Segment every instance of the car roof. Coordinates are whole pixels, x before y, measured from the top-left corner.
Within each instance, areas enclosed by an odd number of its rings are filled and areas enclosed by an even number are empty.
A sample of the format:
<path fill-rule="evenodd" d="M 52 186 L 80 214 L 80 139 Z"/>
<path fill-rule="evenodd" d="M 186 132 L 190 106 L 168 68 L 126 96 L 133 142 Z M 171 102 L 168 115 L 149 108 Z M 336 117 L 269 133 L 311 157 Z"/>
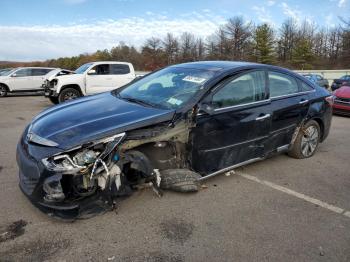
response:
<path fill-rule="evenodd" d="M 18 67 L 14 69 L 52 69 L 53 70 L 58 68 L 46 67 Z"/>
<path fill-rule="evenodd" d="M 276 66 L 265 64 L 255 63 L 251 62 L 237 61 L 200 61 L 198 62 L 192 62 L 179 64 L 171 66 L 172 67 L 177 67 L 188 68 L 208 70 L 220 72 L 222 72 L 238 70 L 241 68 L 248 69 L 269 69 L 276 70 L 283 73 L 287 73 L 291 74 L 295 76 L 299 76 L 296 73 L 288 69 Z"/>
<path fill-rule="evenodd" d="M 86 63 L 88 64 L 124 64 L 128 65 L 132 63 L 127 62 L 115 61 L 97 61 L 93 62 Z"/>
<path fill-rule="evenodd" d="M 198 69 L 203 69 L 217 71 L 228 69 L 239 68 L 237 67 L 247 66 L 252 65 L 250 66 L 256 65 L 260 65 L 260 64 L 248 62 L 234 61 L 200 61 L 198 62 L 191 62 L 174 65 L 174 67 L 184 67 Z"/>

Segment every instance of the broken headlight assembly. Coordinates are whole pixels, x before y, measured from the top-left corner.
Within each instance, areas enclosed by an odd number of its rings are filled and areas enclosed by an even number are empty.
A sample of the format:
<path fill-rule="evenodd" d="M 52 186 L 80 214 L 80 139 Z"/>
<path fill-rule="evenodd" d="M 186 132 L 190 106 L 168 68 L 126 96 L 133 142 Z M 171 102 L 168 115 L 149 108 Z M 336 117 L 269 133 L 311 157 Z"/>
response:
<path fill-rule="evenodd" d="M 48 158 L 42 159 L 42 163 L 48 171 L 56 173 L 44 181 L 43 189 L 45 193 L 44 200 L 50 202 L 56 202 L 65 200 L 67 196 L 72 197 L 85 197 L 94 193 L 99 186 L 103 191 L 106 187 L 107 183 L 115 182 L 117 189 L 120 184 L 120 177 L 115 177 L 121 175 L 121 170 L 116 164 L 118 157 L 116 148 L 121 142 L 125 136 L 125 132 L 120 134 L 93 142 L 60 154 Z"/>

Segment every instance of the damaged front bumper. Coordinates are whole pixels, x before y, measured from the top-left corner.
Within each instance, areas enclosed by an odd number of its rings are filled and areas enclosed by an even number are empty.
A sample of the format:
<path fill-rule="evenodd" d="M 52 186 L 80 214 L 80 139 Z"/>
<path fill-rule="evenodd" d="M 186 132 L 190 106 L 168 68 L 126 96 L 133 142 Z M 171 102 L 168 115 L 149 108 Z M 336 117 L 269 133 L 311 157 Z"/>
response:
<path fill-rule="evenodd" d="M 130 193 L 122 184 L 121 177 L 121 170 L 117 164 L 118 160 L 116 147 L 125 135 L 124 133 L 88 146 L 85 148 L 79 148 L 71 151 L 59 153 L 49 157 L 41 158 L 31 153 L 34 151 L 46 151 L 51 148 L 30 143 L 23 137 L 17 147 L 17 161 L 19 168 L 19 185 L 24 194 L 30 199 L 33 204 L 49 213 L 62 217 L 69 216 L 79 216 L 87 213 L 91 214 L 97 212 L 106 211 L 112 208 L 114 204 L 113 197 Z"/>

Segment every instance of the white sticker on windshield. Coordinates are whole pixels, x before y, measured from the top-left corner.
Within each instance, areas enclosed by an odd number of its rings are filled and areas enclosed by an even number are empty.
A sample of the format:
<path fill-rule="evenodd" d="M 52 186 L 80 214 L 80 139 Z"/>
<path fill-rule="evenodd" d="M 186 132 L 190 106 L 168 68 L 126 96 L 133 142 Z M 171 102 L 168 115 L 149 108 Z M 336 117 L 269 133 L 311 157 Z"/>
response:
<path fill-rule="evenodd" d="M 205 81 L 207 80 L 204 78 L 197 77 L 193 76 L 187 76 L 182 79 L 184 81 L 192 82 L 200 84 L 204 82 Z"/>
<path fill-rule="evenodd" d="M 169 103 L 175 105 L 181 105 L 182 103 L 182 101 L 175 98 L 170 98 L 170 99 L 166 101 Z"/>

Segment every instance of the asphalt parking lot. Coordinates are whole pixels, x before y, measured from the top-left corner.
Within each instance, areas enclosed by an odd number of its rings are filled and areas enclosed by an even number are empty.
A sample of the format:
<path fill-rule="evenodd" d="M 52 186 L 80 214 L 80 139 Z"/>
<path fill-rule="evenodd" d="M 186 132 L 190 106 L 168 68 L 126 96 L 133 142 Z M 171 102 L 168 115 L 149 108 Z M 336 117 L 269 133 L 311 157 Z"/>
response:
<path fill-rule="evenodd" d="M 52 105 L 46 98 L 38 96 L 15 96 L 0 99 L 0 261 L 178 261 L 350 261 L 350 135 L 350 118 L 334 116 L 330 136 L 319 148 L 315 156 L 310 159 L 298 160 L 282 155 L 236 170 L 236 174 L 218 176 L 205 182 L 206 187 L 196 194 L 183 194 L 167 192 L 159 199 L 149 188 L 135 192 L 131 197 L 120 202 L 117 212 L 110 212 L 90 219 L 77 221 L 70 223 L 54 220 L 32 206 L 19 189 L 15 156 L 16 144 L 26 124 L 40 111 Z M 5 234 L 14 234 L 6 238 Z"/>

